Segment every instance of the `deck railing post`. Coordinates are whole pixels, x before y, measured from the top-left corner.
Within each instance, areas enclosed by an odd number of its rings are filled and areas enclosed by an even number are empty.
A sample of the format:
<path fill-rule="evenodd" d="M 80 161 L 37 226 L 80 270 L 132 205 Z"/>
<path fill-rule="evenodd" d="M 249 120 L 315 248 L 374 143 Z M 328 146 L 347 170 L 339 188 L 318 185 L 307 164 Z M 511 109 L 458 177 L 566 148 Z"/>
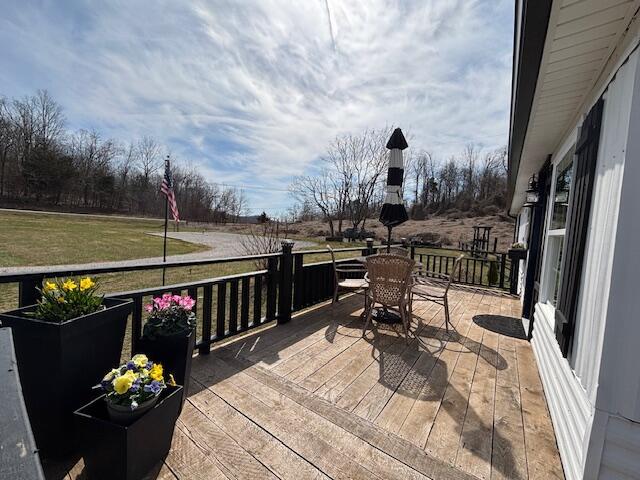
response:
<path fill-rule="evenodd" d="M 410 255 L 411 259 L 415 259 L 415 252 L 416 248 L 414 244 L 411 244 L 410 249 Z"/>
<path fill-rule="evenodd" d="M 35 304 L 40 298 L 40 294 L 37 289 L 41 287 L 45 276 L 38 276 L 32 278 L 21 280 L 19 284 L 18 301 L 19 308 Z"/>
<path fill-rule="evenodd" d="M 506 255 L 507 254 L 504 253 L 500 254 L 500 271 L 499 284 L 499 288 L 503 289 L 505 285 L 504 286 L 505 281 L 506 259 Z"/>
<path fill-rule="evenodd" d="M 510 287 L 510 293 L 516 296 L 518 289 L 518 281 L 520 274 L 519 272 L 520 268 L 520 263 L 519 259 L 510 258 L 511 264 Z"/>
<path fill-rule="evenodd" d="M 372 238 L 367 238 L 366 241 L 367 248 L 367 252 L 366 256 L 375 254 L 374 253 L 374 239 Z"/>
<path fill-rule="evenodd" d="M 293 259 L 292 250 L 294 242 L 290 240 L 283 240 L 281 244 L 282 246 L 282 254 L 280 258 L 279 284 L 278 293 L 278 309 L 277 320 L 279 324 L 287 322 L 291 320 L 292 304 L 293 270 Z"/>

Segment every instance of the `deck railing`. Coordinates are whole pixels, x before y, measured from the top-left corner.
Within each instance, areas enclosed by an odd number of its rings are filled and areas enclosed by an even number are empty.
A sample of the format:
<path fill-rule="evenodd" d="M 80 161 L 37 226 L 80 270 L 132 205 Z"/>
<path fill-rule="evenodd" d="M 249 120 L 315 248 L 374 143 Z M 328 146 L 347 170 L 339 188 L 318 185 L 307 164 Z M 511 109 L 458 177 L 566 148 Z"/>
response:
<path fill-rule="evenodd" d="M 334 290 L 333 269 L 331 260 L 305 264 L 305 256 L 329 253 L 325 249 L 317 250 L 292 251 L 293 242 L 284 241 L 281 252 L 269 254 L 233 257 L 217 259 L 142 263 L 117 267 L 105 267 L 34 269 L 25 273 L 0 275 L 0 284 L 18 283 L 18 306 L 34 304 L 39 296 L 37 289 L 45 279 L 85 275 L 100 275 L 127 272 L 226 264 L 251 261 L 262 267 L 254 271 L 162 286 L 110 293 L 109 297 L 127 298 L 133 300 L 133 309 L 130 320 L 129 340 L 130 352 L 136 350 L 137 343 L 142 334 L 144 322 L 144 304 L 156 296 L 169 292 L 175 294 L 188 294 L 195 299 L 198 319 L 196 347 L 201 355 L 208 353 L 214 343 L 219 342 L 270 322 L 287 323 L 291 318 L 292 313 L 331 298 Z M 507 289 L 514 285 L 514 272 L 507 254 L 493 254 L 485 258 L 464 258 L 460 272 L 452 280 L 457 283 Z M 449 273 L 459 252 L 452 249 L 424 250 L 421 246 L 412 245 L 411 256 L 420 263 L 424 274 Z M 374 246 L 372 242 L 367 242 L 367 246 L 335 249 L 335 253 L 349 258 L 341 258 L 336 262 L 353 262 L 353 258 L 373 254 L 386 246 Z"/>

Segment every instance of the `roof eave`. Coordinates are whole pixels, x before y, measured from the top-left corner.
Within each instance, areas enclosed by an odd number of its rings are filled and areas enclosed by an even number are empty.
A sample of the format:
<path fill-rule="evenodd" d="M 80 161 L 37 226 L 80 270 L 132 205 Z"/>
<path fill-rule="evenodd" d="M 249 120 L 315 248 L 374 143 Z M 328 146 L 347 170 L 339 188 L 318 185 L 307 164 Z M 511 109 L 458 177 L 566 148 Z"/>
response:
<path fill-rule="evenodd" d="M 553 0 L 518 0 L 515 5 L 516 13 L 514 33 L 514 57 L 512 81 L 511 116 L 509 137 L 508 176 L 508 202 L 510 213 L 517 213 L 512 211 L 512 204 L 519 167 L 537 83 L 547 32 L 551 8 Z M 521 18 L 517 17 L 521 6 L 522 11 Z M 519 19 L 520 23 L 519 36 L 517 29 Z"/>

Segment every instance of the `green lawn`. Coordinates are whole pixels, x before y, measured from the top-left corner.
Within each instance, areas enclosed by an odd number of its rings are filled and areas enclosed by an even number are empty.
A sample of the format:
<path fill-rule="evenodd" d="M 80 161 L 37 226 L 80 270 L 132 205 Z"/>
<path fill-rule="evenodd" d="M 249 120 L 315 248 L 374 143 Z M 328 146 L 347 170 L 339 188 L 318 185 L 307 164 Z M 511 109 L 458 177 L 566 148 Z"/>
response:
<path fill-rule="evenodd" d="M 134 259 L 162 255 L 162 239 L 145 233 L 162 230 L 162 222 L 155 220 L 146 221 L 71 215 L 54 215 L 25 212 L 10 212 L 0 211 L 0 266 L 30 266 L 79 263 Z M 252 260 L 225 264 L 167 269 L 166 277 L 167 285 L 252 271 L 259 269 Z M 98 279 L 103 292 L 110 293 L 159 286 L 162 278 L 162 269 L 148 271 L 119 273 L 103 275 Z M 0 285 L 0 311 L 17 307 L 17 284 Z M 168 239 L 168 254 L 173 255 L 205 250 L 206 247 L 176 240 Z M 305 256 L 305 263 L 330 260 L 329 254 L 313 254 Z M 332 244 L 333 248 L 350 246 L 359 247 L 364 244 Z M 354 253 L 336 254 L 337 258 L 358 255 Z M 325 248 L 322 244 L 311 249 Z"/>
<path fill-rule="evenodd" d="M 162 221 L 152 220 L 130 220 L 71 215 L 56 215 L 22 212 L 10 212 L 0 211 L 0 267 L 12 266 L 64 264 L 119 260 L 125 260 L 162 255 L 163 239 L 145 233 L 162 231 Z M 176 240 L 168 239 L 168 255 L 181 254 L 204 250 L 206 247 Z"/>

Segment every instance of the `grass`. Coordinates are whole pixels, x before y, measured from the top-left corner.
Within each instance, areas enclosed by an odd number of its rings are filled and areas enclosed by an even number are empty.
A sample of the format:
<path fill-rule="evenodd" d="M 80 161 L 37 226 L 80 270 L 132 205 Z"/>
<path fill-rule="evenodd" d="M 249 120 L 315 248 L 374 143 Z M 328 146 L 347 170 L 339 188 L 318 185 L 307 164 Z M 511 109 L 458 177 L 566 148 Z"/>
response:
<path fill-rule="evenodd" d="M 58 215 L 24 212 L 12 212 L 0 211 L 0 266 L 4 267 L 29 265 L 31 266 L 119 260 L 125 260 L 162 255 L 163 239 L 146 233 L 162 231 L 163 223 L 156 220 L 130 220 L 115 218 L 84 217 L 73 215 Z M 206 250 L 206 247 L 177 240 L 169 239 L 167 246 L 169 255 L 189 253 Z"/>
<path fill-rule="evenodd" d="M 68 264 L 135 259 L 161 255 L 162 249 L 162 238 L 146 234 L 162 230 L 162 222 L 155 220 L 134 220 L 72 215 L 54 215 L 41 213 L 0 211 L 0 267 Z M 197 267 L 169 268 L 166 273 L 166 284 L 174 284 L 253 271 L 258 269 L 253 261 L 246 261 Z M 111 293 L 153 287 L 161 285 L 162 269 L 137 272 L 127 272 L 103 275 L 98 279 L 103 293 Z M 17 307 L 17 284 L 0 285 L 0 312 Z M 172 239 L 168 240 L 168 255 L 189 253 L 206 250 L 207 247 Z M 304 257 L 305 263 L 330 260 L 329 254 L 311 254 Z M 363 243 L 343 244 L 332 242 L 331 247 L 338 248 L 347 246 L 362 247 Z M 335 254 L 338 259 L 355 256 L 356 252 Z M 306 249 L 325 248 L 323 244 Z M 294 240 L 315 240 L 301 237 Z"/>

